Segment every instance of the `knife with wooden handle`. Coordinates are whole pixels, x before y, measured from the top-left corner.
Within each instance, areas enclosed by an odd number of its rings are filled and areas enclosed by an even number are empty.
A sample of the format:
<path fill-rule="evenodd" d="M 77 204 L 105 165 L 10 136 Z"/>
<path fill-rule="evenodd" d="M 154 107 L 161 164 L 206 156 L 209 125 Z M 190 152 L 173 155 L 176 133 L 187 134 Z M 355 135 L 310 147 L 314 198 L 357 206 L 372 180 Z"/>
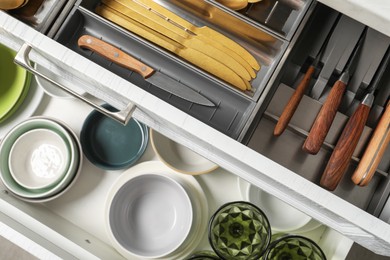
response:
<path fill-rule="evenodd" d="M 325 170 L 321 177 L 320 184 L 323 187 L 331 191 L 335 190 L 350 163 L 350 160 L 357 145 L 367 120 L 374 97 L 370 92 L 364 99 L 355 111 L 353 115 L 349 119 L 341 134 L 329 160 Z"/>
<path fill-rule="evenodd" d="M 188 101 L 207 106 L 215 106 L 215 104 L 194 90 L 162 73 L 152 68 L 117 48 L 101 40 L 89 35 L 84 35 L 79 38 L 78 43 L 80 47 L 94 51 L 109 60 L 117 64 L 133 71 L 141 75 L 145 80 L 158 87 L 164 90 Z"/>
<path fill-rule="evenodd" d="M 390 141 L 390 100 L 389 100 L 377 126 L 376 127 L 367 147 L 359 163 L 357 168 L 352 176 L 352 180 L 355 184 L 360 186 L 364 186 L 368 185 L 372 178 L 383 156 Z"/>
<path fill-rule="evenodd" d="M 96 13 L 110 21 L 136 34 L 173 53 L 211 74 L 242 90 L 246 90 L 251 88 L 250 83 L 245 81 L 229 68 L 223 64 L 196 50 L 188 48 L 157 32 L 125 16 L 113 9 L 105 5 L 99 5 L 96 9 Z"/>
<path fill-rule="evenodd" d="M 356 68 L 359 58 L 360 50 L 363 44 L 367 29 L 366 26 L 358 41 L 345 67 L 343 72 L 338 80 L 334 84 L 329 94 L 321 108 L 315 120 L 303 145 L 302 149 L 306 152 L 313 154 L 317 154 L 321 147 L 325 139 L 337 113 L 339 107 L 344 93 L 351 77 Z"/>

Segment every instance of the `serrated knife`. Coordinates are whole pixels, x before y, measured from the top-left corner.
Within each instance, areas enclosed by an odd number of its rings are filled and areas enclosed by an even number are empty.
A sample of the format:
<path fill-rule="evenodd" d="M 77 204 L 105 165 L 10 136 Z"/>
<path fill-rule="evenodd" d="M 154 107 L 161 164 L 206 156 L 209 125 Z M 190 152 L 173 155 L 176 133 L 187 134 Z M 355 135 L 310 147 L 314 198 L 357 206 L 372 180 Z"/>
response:
<path fill-rule="evenodd" d="M 83 35 L 78 40 L 78 45 L 82 48 L 88 49 L 95 52 L 109 60 L 121 66 L 140 74 L 146 81 L 174 95 L 191 102 L 206 106 L 215 106 L 215 104 L 208 99 L 186 85 L 160 72 L 136 59 L 129 54 L 110 44 L 104 41 L 89 35 Z"/>

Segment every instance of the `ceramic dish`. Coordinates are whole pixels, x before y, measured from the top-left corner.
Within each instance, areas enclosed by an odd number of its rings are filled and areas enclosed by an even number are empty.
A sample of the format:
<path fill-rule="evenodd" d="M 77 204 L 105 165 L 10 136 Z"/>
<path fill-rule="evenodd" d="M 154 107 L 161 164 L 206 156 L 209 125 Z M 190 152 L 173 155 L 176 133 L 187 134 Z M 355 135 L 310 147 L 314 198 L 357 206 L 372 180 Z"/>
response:
<path fill-rule="evenodd" d="M 4 184 L 12 193 L 17 195 L 22 198 L 31 199 L 37 199 L 48 198 L 62 190 L 74 179 L 74 176 L 77 172 L 81 164 L 81 150 L 78 146 L 77 138 L 76 140 L 72 134 L 71 136 L 69 129 L 64 127 L 64 125 L 48 118 L 40 117 L 33 117 L 15 126 L 3 139 L 0 145 L 0 177 Z M 48 189 L 29 190 L 21 186 L 13 179 L 9 170 L 8 159 L 8 155 L 14 142 L 16 141 L 19 136 L 28 131 L 36 128 L 46 128 L 55 131 L 62 136 L 63 139 L 66 140 L 70 148 L 71 156 L 70 164 L 67 172 L 60 182 Z"/>
<path fill-rule="evenodd" d="M 37 82 L 39 86 L 43 89 L 46 94 L 52 97 L 59 98 L 74 98 L 73 96 L 65 91 L 49 82 L 42 78 L 38 76 L 35 76 Z M 54 73 L 47 69 L 37 64 L 35 64 L 35 69 L 39 70 L 38 71 L 43 73 L 55 81 L 61 83 L 66 86 L 80 95 L 85 95 L 86 91 L 81 88 L 74 85 L 67 81 L 64 81 L 64 79 L 55 73 Z"/>
<path fill-rule="evenodd" d="M 105 209 L 106 212 L 105 217 L 107 233 L 114 248 L 126 258 L 129 259 L 136 259 L 137 257 L 122 246 L 118 242 L 111 231 L 109 220 L 110 205 L 115 195 L 121 187 L 131 179 L 141 175 L 150 173 L 167 176 L 176 180 L 184 187 L 190 196 L 193 209 L 193 221 L 189 236 L 187 238 L 182 245 L 168 256 L 159 258 L 160 259 L 182 259 L 193 251 L 199 244 L 204 237 L 206 231 L 208 219 L 208 205 L 206 196 L 202 188 L 193 176 L 178 174 L 159 161 L 147 161 L 134 166 L 125 171 L 115 182 L 111 188 L 107 197 Z"/>
<path fill-rule="evenodd" d="M 13 62 L 16 53 L 10 49 L 0 44 L 0 59 L 2 65 L 0 71 L 0 123 L 4 121 L 14 113 L 19 107 L 22 103 L 28 92 L 30 84 L 31 78 L 31 74 L 21 67 L 17 65 Z"/>
<path fill-rule="evenodd" d="M 17 138 L 17 139 L 12 146 L 8 158 L 9 168 L 11 175 L 19 185 L 28 189 L 45 189 L 55 185 L 64 177 L 70 165 L 71 153 L 66 141 L 57 133 L 49 129 L 41 128 L 37 128 L 26 132 Z"/>
<path fill-rule="evenodd" d="M 131 118 L 126 127 L 119 123 L 95 110 L 89 114 L 84 123 L 81 131 L 80 138 L 84 153 L 90 162 L 100 168 L 108 170 L 116 170 L 128 167 L 134 164 L 143 154 L 147 146 L 149 137 L 147 127 L 143 124 L 132 118 Z M 107 105 L 103 106 L 113 111 L 114 109 Z"/>
<path fill-rule="evenodd" d="M 270 222 L 273 233 L 284 232 L 304 233 L 315 229 L 321 226 L 322 224 L 284 202 L 252 185 L 238 176 L 238 183 L 240 192 L 242 196 L 242 199 L 250 202 L 254 204 L 264 211 Z"/>
<path fill-rule="evenodd" d="M 4 121 L 0 123 L 0 139 L 17 124 L 31 117 L 42 102 L 41 102 L 44 95 L 44 91 L 40 88 L 38 86 L 33 76 L 28 93 L 26 97 L 18 109 Z"/>
<path fill-rule="evenodd" d="M 186 191 L 178 182 L 166 175 L 162 175 L 151 173 L 136 176 L 128 180 L 116 193 L 110 205 L 109 214 L 109 220 L 111 232 L 120 245 L 133 254 L 143 258 L 157 258 L 166 256 L 175 251 L 186 240 L 192 225 L 192 219 L 193 215 L 191 201 Z"/>
<path fill-rule="evenodd" d="M 158 156 L 160 160 L 168 166 L 176 171 L 187 174 L 193 175 L 197 175 L 201 174 L 208 173 L 219 167 L 219 166 L 212 162 L 201 156 L 184 146 L 175 142 L 154 130 L 150 129 L 151 143 L 154 150 Z"/>
<path fill-rule="evenodd" d="M 83 156 L 79 156 L 79 160 L 77 165 L 75 165 L 75 173 L 65 186 L 64 184 L 56 193 L 46 197 L 36 198 L 28 198 L 20 196 L 11 192 L 14 196 L 24 201 L 32 203 L 43 203 L 55 200 L 56 199 L 64 194 L 70 190 L 75 183 L 76 181 L 79 177 L 82 171 L 83 161 Z M 75 147 L 79 155 L 82 155 L 82 149 L 81 144 L 78 139 L 78 137 L 73 130 L 68 127 L 67 125 L 60 121 L 53 119 L 51 119 L 61 125 L 72 137 L 72 138 L 75 142 L 76 146 Z"/>

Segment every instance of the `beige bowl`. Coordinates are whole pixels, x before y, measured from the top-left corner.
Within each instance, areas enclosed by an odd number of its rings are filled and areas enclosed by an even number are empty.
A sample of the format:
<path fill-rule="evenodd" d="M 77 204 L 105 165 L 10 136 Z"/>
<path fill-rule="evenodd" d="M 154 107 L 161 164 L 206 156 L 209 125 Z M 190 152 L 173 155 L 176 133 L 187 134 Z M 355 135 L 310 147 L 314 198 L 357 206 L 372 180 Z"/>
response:
<path fill-rule="evenodd" d="M 151 129 L 150 131 L 150 135 L 152 146 L 161 161 L 174 170 L 178 172 L 192 175 L 196 175 L 208 173 L 218 168 L 218 165 L 214 163 L 194 152 L 188 148 L 182 145 L 175 142 L 161 134 Z"/>

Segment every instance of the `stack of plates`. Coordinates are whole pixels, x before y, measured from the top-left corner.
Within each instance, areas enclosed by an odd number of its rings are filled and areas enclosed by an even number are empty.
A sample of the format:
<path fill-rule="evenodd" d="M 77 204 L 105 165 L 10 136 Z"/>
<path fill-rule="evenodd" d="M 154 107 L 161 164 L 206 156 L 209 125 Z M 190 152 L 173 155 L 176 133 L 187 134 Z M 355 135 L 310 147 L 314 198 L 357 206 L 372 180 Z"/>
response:
<path fill-rule="evenodd" d="M 156 161 L 149 161 L 138 164 L 127 170 L 119 177 L 110 190 L 106 203 L 106 222 L 107 232 L 114 248 L 127 259 L 182 259 L 197 247 L 207 229 L 208 215 L 208 208 L 207 199 L 200 185 L 193 176 L 179 174 L 173 171 L 160 162 Z M 169 197 L 169 194 L 176 194 L 178 197 Z"/>
<path fill-rule="evenodd" d="M 31 74 L 19 66 L 16 65 L 13 61 L 16 53 L 2 45 L 0 45 L 0 111 L 0 123 L 4 121 L 12 115 L 19 107 L 23 102 L 28 92 L 31 80 Z"/>
<path fill-rule="evenodd" d="M 45 202 L 56 198 L 68 190 L 78 177 L 82 164 L 82 149 L 75 133 L 68 127 L 62 123 L 46 117 L 33 117 L 18 124 L 7 133 L 0 144 L 0 178 L 8 190 L 17 197 L 23 200 L 31 202 Z"/>

